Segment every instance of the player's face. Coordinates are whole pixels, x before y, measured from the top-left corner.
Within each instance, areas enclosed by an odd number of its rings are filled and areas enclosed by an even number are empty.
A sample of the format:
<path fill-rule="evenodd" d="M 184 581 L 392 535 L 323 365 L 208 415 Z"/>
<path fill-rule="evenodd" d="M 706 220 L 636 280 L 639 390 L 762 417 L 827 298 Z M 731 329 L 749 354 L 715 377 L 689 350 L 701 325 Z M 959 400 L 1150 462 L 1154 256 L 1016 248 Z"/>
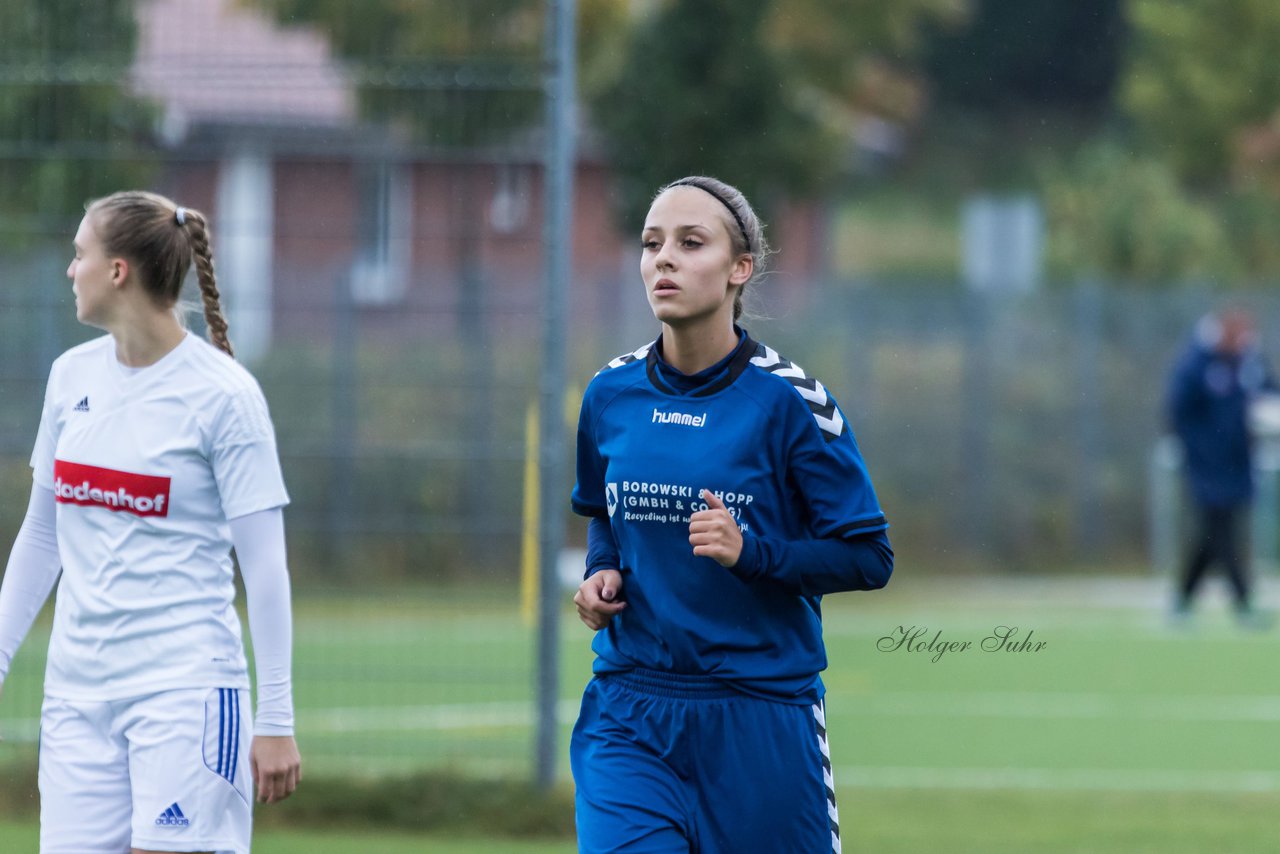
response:
<path fill-rule="evenodd" d="M 107 304 L 113 294 L 112 279 L 114 268 L 87 215 L 81 222 L 74 240 L 74 256 L 67 270 L 67 275 L 73 282 L 77 318 L 81 323 L 101 326 L 105 319 Z"/>
<path fill-rule="evenodd" d="M 1224 316 L 1222 320 L 1222 349 L 1232 355 L 1240 355 L 1246 352 L 1253 344 L 1255 337 L 1255 331 L 1251 320 L 1246 316 L 1240 313 L 1233 312 Z"/>
<path fill-rule="evenodd" d="M 749 254 L 735 255 L 722 203 L 700 188 L 683 186 L 670 189 L 659 196 L 649 210 L 642 235 L 641 271 L 650 305 L 657 319 L 665 324 L 678 327 L 707 321 L 731 323 L 734 295 L 751 274 L 752 262 Z"/>

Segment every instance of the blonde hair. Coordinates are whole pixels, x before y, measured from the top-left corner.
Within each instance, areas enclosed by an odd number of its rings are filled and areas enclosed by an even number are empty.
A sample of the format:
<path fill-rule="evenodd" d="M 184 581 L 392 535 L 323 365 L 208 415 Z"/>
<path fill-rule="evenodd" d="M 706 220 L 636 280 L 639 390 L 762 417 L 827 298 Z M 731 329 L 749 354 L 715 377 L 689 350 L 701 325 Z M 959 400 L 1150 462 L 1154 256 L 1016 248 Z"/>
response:
<path fill-rule="evenodd" d="M 122 191 L 91 202 L 86 206 L 87 215 L 108 256 L 122 257 L 132 262 L 141 286 L 158 306 L 169 309 L 178 303 L 183 281 L 194 260 L 209 338 L 213 344 L 231 356 L 235 354 L 228 336 L 228 325 L 221 308 L 206 218 L 201 212 L 179 206 L 164 196 L 146 191 Z"/>

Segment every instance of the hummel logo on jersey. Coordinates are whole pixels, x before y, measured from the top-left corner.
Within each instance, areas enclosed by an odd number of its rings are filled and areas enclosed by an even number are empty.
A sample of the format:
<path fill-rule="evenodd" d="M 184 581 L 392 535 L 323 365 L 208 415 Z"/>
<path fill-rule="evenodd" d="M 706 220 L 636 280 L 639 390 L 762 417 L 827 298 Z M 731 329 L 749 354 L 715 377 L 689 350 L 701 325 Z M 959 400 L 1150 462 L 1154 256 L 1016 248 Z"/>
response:
<path fill-rule="evenodd" d="M 172 805 L 159 815 L 155 821 L 156 826 L 187 827 L 190 825 L 190 820 L 185 817 L 178 804 L 175 801 Z"/>
<path fill-rule="evenodd" d="M 73 411 L 80 412 L 90 412 L 89 402 L 89 398 L 86 396 L 73 407 Z"/>
<path fill-rule="evenodd" d="M 671 412 L 663 412 L 656 408 L 653 410 L 652 423 L 665 424 L 675 424 L 683 426 L 700 427 L 705 426 L 707 419 L 707 412 L 697 415 L 687 413 Z"/>

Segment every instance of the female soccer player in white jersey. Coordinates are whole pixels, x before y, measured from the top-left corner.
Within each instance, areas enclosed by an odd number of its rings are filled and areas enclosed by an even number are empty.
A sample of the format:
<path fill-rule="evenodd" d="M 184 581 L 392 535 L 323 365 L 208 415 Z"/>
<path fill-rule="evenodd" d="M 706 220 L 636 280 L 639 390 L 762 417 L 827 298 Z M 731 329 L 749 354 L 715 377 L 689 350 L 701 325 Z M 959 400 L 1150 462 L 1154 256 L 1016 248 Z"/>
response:
<path fill-rule="evenodd" d="M 768 254 L 761 224 L 740 191 L 709 177 L 689 177 L 662 188 L 649 210 L 642 233 L 641 274 L 662 334 L 653 342 L 612 361 L 589 383 L 579 421 L 574 510 L 589 517 L 587 577 L 574 597 L 580 617 L 593 630 L 596 660 L 570 744 L 581 852 L 839 852 L 840 840 L 819 672 L 827 666 L 819 616 L 822 594 L 883 587 L 893 568 L 886 523 L 845 417 L 822 384 L 738 327 L 742 292 Z"/>
<path fill-rule="evenodd" d="M 205 217 L 155 194 L 124 191 L 91 203 L 74 239 L 74 257 L 68 269 L 79 321 L 110 333 L 64 353 L 52 366 L 31 464 L 34 482 L 27 515 L 13 547 L 0 591 L 0 680 L 61 571 L 46 673 L 40 737 L 41 851 L 45 854 L 122 854 L 132 852 L 249 852 L 252 800 L 275 802 L 295 791 L 301 763 L 294 740 L 290 669 L 291 619 L 282 514 L 287 500 L 267 406 L 255 379 L 234 360 L 221 311 Z M 245 587 L 257 666 L 258 714 L 251 723 L 246 662 L 234 603 L 233 545 Z M 186 331 L 175 309 L 182 282 L 194 259 L 213 346 Z"/>

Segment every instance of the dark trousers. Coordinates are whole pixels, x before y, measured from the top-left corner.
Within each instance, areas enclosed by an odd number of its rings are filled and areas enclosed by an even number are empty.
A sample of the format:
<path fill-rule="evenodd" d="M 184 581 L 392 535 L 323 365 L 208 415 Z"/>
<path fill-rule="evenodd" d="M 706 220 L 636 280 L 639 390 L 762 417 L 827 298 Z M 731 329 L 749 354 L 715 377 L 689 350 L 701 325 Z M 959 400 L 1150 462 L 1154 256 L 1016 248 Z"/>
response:
<path fill-rule="evenodd" d="M 1198 505 L 1199 536 L 1184 570 L 1181 583 L 1179 606 L 1187 607 L 1210 566 L 1216 562 L 1220 565 L 1232 587 L 1238 610 L 1247 610 L 1249 606 L 1249 587 L 1238 543 L 1242 517 L 1247 517 L 1248 504 L 1221 507 Z"/>

